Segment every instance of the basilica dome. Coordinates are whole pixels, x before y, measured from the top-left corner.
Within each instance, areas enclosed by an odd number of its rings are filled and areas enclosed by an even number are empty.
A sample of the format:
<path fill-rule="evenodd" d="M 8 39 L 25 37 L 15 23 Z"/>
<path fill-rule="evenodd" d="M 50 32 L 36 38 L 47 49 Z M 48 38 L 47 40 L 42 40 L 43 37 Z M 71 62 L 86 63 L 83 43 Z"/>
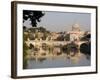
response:
<path fill-rule="evenodd" d="M 76 23 L 77 24 L 73 24 L 72 26 L 72 30 L 75 31 L 80 31 L 80 25 Z"/>

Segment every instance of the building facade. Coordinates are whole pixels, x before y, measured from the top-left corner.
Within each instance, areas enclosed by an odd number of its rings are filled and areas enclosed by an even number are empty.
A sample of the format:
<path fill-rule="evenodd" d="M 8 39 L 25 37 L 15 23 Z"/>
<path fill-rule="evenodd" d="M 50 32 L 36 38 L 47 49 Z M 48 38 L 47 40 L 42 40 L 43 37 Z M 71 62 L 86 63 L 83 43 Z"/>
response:
<path fill-rule="evenodd" d="M 80 30 L 80 25 L 79 24 L 76 24 L 72 25 L 72 30 L 67 33 L 70 34 L 70 41 L 79 41 L 82 36 L 83 36 L 85 32 Z"/>

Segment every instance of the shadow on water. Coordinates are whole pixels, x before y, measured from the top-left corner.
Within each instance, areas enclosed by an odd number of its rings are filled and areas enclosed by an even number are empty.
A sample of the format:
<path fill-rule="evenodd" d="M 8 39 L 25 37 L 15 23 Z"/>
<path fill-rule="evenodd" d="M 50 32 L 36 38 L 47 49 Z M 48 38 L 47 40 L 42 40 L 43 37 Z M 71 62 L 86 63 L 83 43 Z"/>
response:
<path fill-rule="evenodd" d="M 45 58 L 39 58 L 38 61 L 40 62 L 42 62 L 47 59 Z"/>
<path fill-rule="evenodd" d="M 84 54 L 85 56 L 86 54 L 86 58 L 89 59 L 90 59 L 91 53 L 91 43 L 89 42 L 85 43 L 84 42 L 81 46 L 80 44 L 80 52 Z"/>
<path fill-rule="evenodd" d="M 79 51 L 78 49 L 78 45 L 77 45 L 73 42 L 71 43 L 70 43 L 66 45 L 65 44 L 62 48 L 62 52 L 66 54 L 67 55 L 71 55 L 72 57 L 76 55 Z"/>

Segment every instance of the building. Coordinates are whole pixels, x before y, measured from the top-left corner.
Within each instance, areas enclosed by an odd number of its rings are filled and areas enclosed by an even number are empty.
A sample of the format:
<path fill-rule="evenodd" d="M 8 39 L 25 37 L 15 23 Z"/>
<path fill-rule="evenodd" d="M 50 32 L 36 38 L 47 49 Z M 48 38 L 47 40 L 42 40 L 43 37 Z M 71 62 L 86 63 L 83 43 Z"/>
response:
<path fill-rule="evenodd" d="M 67 33 L 70 34 L 70 41 L 79 41 L 82 36 L 83 36 L 85 32 L 80 30 L 80 25 L 79 24 L 76 24 L 72 25 L 72 30 Z"/>

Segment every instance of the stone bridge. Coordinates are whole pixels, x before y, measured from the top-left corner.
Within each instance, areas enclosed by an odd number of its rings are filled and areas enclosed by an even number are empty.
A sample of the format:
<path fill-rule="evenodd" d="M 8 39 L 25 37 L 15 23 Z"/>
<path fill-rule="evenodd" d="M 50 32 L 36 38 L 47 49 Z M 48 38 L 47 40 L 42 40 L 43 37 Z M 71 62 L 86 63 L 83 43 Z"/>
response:
<path fill-rule="evenodd" d="M 31 43 L 32 44 L 35 46 L 36 45 L 40 46 L 44 43 L 46 43 L 48 45 L 65 45 L 71 43 L 71 41 L 41 41 L 29 40 L 31 41 L 26 41 L 26 43 L 29 47 Z M 74 41 L 74 43 L 78 45 L 80 47 L 81 44 L 88 42 L 89 41 Z"/>
<path fill-rule="evenodd" d="M 49 53 L 47 51 L 43 51 L 41 47 L 40 48 L 40 49 L 38 53 L 40 54 L 35 55 L 33 51 L 28 53 L 27 58 L 29 59 L 34 58 L 37 62 L 39 58 L 49 58 L 62 57 L 66 57 L 68 55 L 62 54 L 59 56 L 51 54 L 47 54 Z M 71 43 L 71 41 L 39 41 L 29 40 L 31 41 L 26 41 L 26 43 L 29 47 L 31 43 L 32 44 L 35 46 L 37 45 L 40 46 L 44 43 L 48 44 L 49 45 L 65 45 Z M 80 49 L 80 45 L 87 42 L 89 41 L 78 41 L 80 42 L 76 41 L 75 40 L 75 44 L 77 44 Z M 44 55 L 42 55 L 42 53 L 47 53 Z"/>

